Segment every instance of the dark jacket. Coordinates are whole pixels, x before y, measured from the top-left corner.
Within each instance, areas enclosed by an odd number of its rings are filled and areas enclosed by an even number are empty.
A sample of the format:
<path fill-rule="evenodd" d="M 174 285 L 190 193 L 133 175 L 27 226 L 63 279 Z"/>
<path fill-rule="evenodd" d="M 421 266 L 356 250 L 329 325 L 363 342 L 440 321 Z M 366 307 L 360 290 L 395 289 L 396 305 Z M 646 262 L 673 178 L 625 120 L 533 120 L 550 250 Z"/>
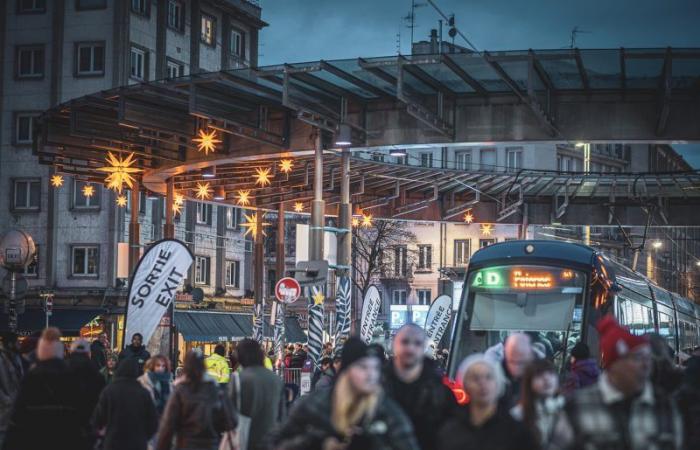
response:
<path fill-rule="evenodd" d="M 3 449 L 8 450 L 19 450 L 53 448 L 80 450 L 89 448 L 89 438 L 85 433 L 83 417 L 89 417 L 91 411 L 82 410 L 80 381 L 70 370 L 65 362 L 59 358 L 38 362 L 26 375 L 22 382 L 12 415 Z"/>
<path fill-rule="evenodd" d="M 143 374 L 143 368 L 146 362 L 151 356 L 150 354 L 143 345 L 137 348 L 136 348 L 131 344 L 125 347 L 119 355 L 119 363 L 125 359 L 130 358 L 135 358 L 139 365 L 139 372 Z"/>
<path fill-rule="evenodd" d="M 336 431 L 331 421 L 332 409 L 331 405 L 332 389 L 324 389 L 303 397 L 292 410 L 288 419 L 284 424 L 273 436 L 273 448 L 280 450 L 321 450 L 324 439 L 332 437 L 342 441 L 342 436 Z M 361 430 L 348 446 L 348 450 L 420 450 L 412 430 L 410 421 L 394 401 L 389 398 L 381 398 L 378 403 L 377 410 L 372 420 L 365 420 L 361 425 Z"/>
<path fill-rule="evenodd" d="M 15 353 L 2 348 L 0 351 L 0 432 L 4 432 L 7 428 L 15 399 L 19 390 L 22 374 L 21 362 Z"/>
<path fill-rule="evenodd" d="M 103 344 L 100 340 L 94 340 L 90 347 L 91 358 L 99 370 L 106 366 L 107 350 Z"/>
<path fill-rule="evenodd" d="M 686 367 L 684 382 L 676 395 L 677 404 L 683 418 L 684 437 L 685 449 L 691 450 L 700 449 L 700 357 L 694 356 L 688 360 Z"/>
<path fill-rule="evenodd" d="M 443 384 L 441 379 L 437 374 L 435 363 L 427 358 L 424 363 L 423 371 L 417 380 L 409 384 L 402 382 L 396 375 L 392 361 L 386 366 L 384 376 L 384 387 L 386 394 L 400 406 L 412 422 L 419 445 L 424 450 L 429 450 L 435 448 L 436 435 L 440 426 L 455 413 L 458 407 L 455 397 L 451 390 Z"/>
<path fill-rule="evenodd" d="M 235 385 L 233 377 L 238 376 L 240 377 L 240 385 L 242 393 L 240 400 L 241 407 L 240 414 L 251 418 L 248 442 L 248 450 L 257 450 L 266 448 L 264 441 L 270 430 L 277 426 L 284 416 L 285 410 L 284 386 L 280 378 L 270 370 L 262 366 L 245 367 L 238 375 L 234 374 L 229 384 L 229 388 Z M 231 389 L 232 405 L 238 405 L 237 397 L 239 393 Z"/>
<path fill-rule="evenodd" d="M 305 351 L 301 350 L 297 352 L 295 351 L 292 355 L 292 356 L 289 368 L 303 368 L 305 362 L 307 358 L 307 354 Z"/>
<path fill-rule="evenodd" d="M 136 379 L 138 372 L 138 364 L 136 360 L 131 359 L 120 364 L 110 385 L 105 388 L 100 397 L 93 416 L 93 425 L 98 430 L 106 427 L 106 432 L 103 443 L 103 450 L 145 450 L 149 439 L 155 434 L 157 427 L 157 420 L 155 408 L 149 394 Z"/>
<path fill-rule="evenodd" d="M 498 406 L 501 411 L 509 411 L 520 401 L 521 385 L 521 380 L 514 379 L 509 372 L 504 358 L 501 364 L 503 372 L 506 378 L 506 385 L 504 393 L 499 400 Z"/>
<path fill-rule="evenodd" d="M 233 414 L 233 408 L 228 398 L 213 380 L 205 380 L 197 384 L 186 381 L 177 382 L 171 394 L 161 419 L 156 447 L 157 450 L 170 450 L 173 436 L 176 436 L 176 449 L 218 449 L 221 433 L 225 430 L 231 430 L 236 428 L 236 419 Z"/>
<path fill-rule="evenodd" d="M 89 424 L 90 418 L 99 398 L 101 392 L 104 388 L 106 384 L 105 380 L 87 354 L 75 353 L 68 357 L 66 361 L 69 369 L 78 380 L 81 387 L 80 393 L 81 409 L 87 413 L 82 419 L 87 427 Z"/>
<path fill-rule="evenodd" d="M 576 360 L 571 366 L 571 369 L 564 384 L 562 389 L 564 393 L 569 393 L 577 389 L 591 385 L 597 382 L 600 372 L 597 362 L 593 359 Z"/>
<path fill-rule="evenodd" d="M 479 427 L 473 425 L 470 420 L 468 407 L 462 407 L 456 415 L 447 421 L 437 434 L 436 438 L 437 442 L 435 448 L 442 450 L 533 450 L 538 448 L 536 441 L 524 425 L 518 422 L 506 411 L 499 410 L 496 414 Z"/>

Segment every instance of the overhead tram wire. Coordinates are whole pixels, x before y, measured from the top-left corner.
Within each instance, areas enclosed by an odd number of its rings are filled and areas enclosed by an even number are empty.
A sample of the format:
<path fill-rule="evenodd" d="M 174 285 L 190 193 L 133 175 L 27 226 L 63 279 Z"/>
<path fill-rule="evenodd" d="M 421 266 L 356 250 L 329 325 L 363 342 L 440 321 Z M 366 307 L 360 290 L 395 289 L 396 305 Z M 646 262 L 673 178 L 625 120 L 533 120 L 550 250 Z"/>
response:
<path fill-rule="evenodd" d="M 463 38 L 466 43 L 470 46 L 475 53 L 482 54 L 463 33 L 455 26 L 453 26 L 459 36 Z M 449 17 L 436 5 L 435 1 L 431 0 L 426 0 L 438 13 L 447 23 L 449 21 Z"/>

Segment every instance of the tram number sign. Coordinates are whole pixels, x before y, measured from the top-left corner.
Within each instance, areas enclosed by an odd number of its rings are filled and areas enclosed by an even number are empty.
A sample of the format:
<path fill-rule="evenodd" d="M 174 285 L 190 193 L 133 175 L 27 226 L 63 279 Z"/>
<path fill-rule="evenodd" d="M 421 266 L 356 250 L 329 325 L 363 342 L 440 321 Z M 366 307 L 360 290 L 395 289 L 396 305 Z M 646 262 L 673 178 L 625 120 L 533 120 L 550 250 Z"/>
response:
<path fill-rule="evenodd" d="M 288 304 L 295 302 L 300 297 L 302 290 L 300 283 L 296 279 L 289 277 L 285 277 L 278 281 L 275 287 L 275 295 L 278 300 L 283 303 Z"/>

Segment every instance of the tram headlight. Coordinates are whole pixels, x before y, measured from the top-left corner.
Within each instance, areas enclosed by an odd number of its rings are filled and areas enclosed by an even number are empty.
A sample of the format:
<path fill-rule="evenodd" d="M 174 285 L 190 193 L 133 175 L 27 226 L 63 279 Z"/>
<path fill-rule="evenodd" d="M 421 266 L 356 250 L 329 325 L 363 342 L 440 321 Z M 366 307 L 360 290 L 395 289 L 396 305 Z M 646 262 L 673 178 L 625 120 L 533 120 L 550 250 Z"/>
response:
<path fill-rule="evenodd" d="M 525 251 L 527 254 L 531 254 L 534 252 L 535 248 L 533 244 L 527 244 L 525 247 Z"/>

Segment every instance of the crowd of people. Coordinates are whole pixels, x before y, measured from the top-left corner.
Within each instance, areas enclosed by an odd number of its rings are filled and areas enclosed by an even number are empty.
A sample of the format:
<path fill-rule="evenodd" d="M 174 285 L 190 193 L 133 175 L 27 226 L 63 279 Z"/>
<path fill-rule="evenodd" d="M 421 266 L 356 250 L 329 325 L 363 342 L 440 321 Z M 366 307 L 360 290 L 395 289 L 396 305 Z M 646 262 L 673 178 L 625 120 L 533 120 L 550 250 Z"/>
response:
<path fill-rule="evenodd" d="M 600 364 L 583 342 L 571 349 L 569 369 L 564 377 L 528 334 L 512 333 L 497 352 L 474 353 L 461 362 L 455 379 L 468 398 L 461 405 L 445 382 L 444 352 L 438 352 L 435 358 L 425 357 L 426 339 L 423 329 L 408 323 L 394 335 L 389 358 L 381 345 L 367 345 L 357 338 L 349 338 L 338 353 L 327 343 L 311 381 L 312 391 L 290 404 L 288 380 L 272 369 L 273 365 L 296 370 L 308 367 L 308 350 L 301 344 L 291 345 L 279 358 L 266 354 L 258 342 L 246 338 L 227 356 L 225 347 L 218 344 L 206 358 L 200 350 L 186 353 L 182 367 L 174 375 L 168 357 L 149 354 L 138 333 L 119 355 L 112 353 L 106 334 L 91 343 L 79 338 L 66 349 L 58 329 L 48 327 L 40 336 L 25 338 L 19 346 L 15 335 L 3 334 L 0 349 L 0 440 L 3 449 L 158 450 L 308 450 L 597 449 L 700 449 L 700 354 L 690 358 L 683 369 L 675 365 L 664 338 L 657 336 L 635 336 L 608 316 L 598 322 Z"/>

